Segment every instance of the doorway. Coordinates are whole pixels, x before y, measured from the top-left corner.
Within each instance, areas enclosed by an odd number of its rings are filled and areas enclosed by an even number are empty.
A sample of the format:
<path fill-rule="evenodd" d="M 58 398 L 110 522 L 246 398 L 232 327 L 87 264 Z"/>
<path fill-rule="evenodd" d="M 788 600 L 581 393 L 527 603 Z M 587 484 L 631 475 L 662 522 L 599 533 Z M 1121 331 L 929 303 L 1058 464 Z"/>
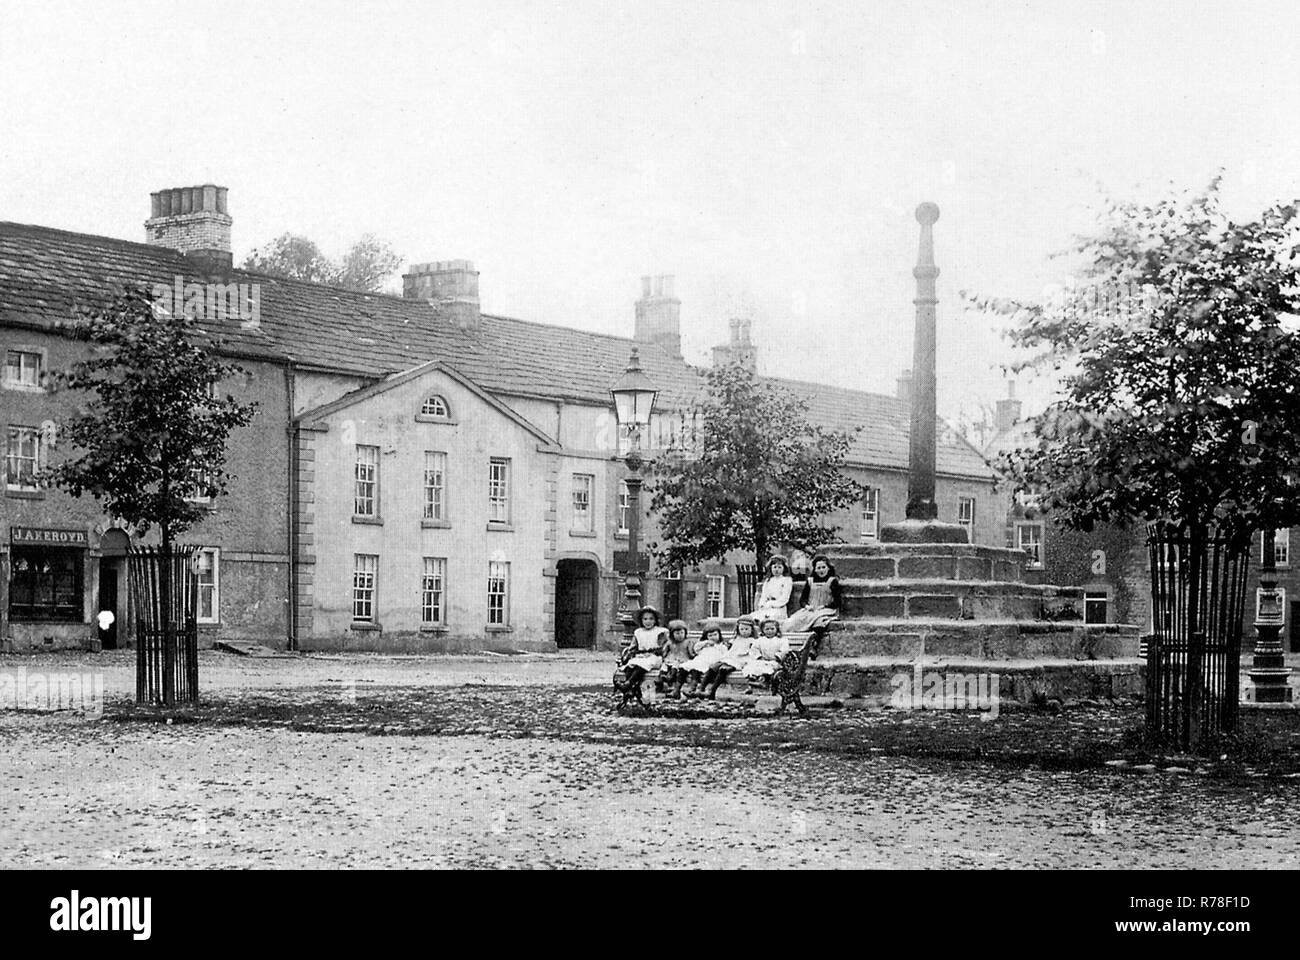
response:
<path fill-rule="evenodd" d="M 597 564 L 591 560 L 564 559 L 557 562 L 555 638 L 558 647 L 594 649 L 596 630 Z"/>
<path fill-rule="evenodd" d="M 118 648 L 120 638 L 128 637 L 126 623 L 126 604 L 122 603 L 124 590 L 124 578 L 130 543 L 128 535 L 120 528 L 110 528 L 104 532 L 100 542 L 100 554 L 98 584 L 98 594 L 92 615 L 102 649 L 109 650 Z"/>
<path fill-rule="evenodd" d="M 1289 648 L 1292 653 L 1300 652 L 1300 628 L 1297 627 L 1297 621 L 1300 620 L 1300 601 L 1291 600 L 1290 605 L 1290 641 Z"/>
<path fill-rule="evenodd" d="M 121 628 L 118 595 L 120 561 L 116 559 L 101 558 L 99 562 L 99 594 L 94 613 L 98 638 L 103 650 L 112 650 L 118 647 L 119 628 Z"/>
<path fill-rule="evenodd" d="M 665 626 L 670 620 L 681 619 L 682 601 L 682 583 L 680 570 L 672 570 L 665 573 L 663 584 L 663 616 Z"/>

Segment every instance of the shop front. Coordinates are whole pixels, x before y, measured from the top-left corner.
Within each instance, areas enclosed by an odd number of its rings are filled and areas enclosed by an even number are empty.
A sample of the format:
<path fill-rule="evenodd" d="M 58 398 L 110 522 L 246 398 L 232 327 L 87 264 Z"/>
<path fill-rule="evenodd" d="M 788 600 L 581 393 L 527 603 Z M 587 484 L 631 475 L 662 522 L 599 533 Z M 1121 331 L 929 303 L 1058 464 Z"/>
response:
<path fill-rule="evenodd" d="M 5 648 L 16 651 L 83 647 L 97 635 L 91 613 L 94 585 L 87 579 L 93 572 L 89 561 L 90 541 L 86 529 L 15 526 L 9 528 L 8 549 L 3 571 L 6 589 L 4 634 Z"/>

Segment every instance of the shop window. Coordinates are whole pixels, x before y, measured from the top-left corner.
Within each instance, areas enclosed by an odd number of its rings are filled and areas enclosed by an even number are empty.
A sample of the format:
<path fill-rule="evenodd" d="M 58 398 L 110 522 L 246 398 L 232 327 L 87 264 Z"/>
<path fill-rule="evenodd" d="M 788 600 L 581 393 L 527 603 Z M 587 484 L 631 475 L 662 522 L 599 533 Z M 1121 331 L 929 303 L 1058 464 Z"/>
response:
<path fill-rule="evenodd" d="M 10 618 L 16 621 L 82 621 L 84 617 L 83 601 L 84 555 L 80 550 L 24 548 L 14 547 L 10 559 L 11 572 L 9 588 Z"/>

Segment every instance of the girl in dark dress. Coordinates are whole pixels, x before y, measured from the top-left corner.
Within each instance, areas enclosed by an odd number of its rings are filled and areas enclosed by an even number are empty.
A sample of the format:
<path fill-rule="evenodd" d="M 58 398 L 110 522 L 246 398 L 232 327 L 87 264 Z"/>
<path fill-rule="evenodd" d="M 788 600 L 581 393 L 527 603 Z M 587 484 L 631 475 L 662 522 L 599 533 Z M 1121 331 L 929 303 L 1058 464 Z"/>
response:
<path fill-rule="evenodd" d="M 811 576 L 805 583 L 800 600 L 801 608 L 782 623 L 781 634 L 824 630 L 828 623 L 838 618 L 841 605 L 841 586 L 833 566 L 825 555 L 818 555 L 813 559 Z"/>

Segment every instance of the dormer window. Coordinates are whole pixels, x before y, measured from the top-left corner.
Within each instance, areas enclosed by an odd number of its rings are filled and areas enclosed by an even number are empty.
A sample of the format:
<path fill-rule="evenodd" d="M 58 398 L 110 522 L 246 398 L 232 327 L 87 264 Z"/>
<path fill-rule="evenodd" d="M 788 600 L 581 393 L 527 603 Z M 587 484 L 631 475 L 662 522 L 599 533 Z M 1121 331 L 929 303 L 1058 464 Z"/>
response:
<path fill-rule="evenodd" d="M 431 395 L 424 402 L 421 411 L 421 415 L 442 418 L 449 418 L 449 408 L 444 398 L 439 395 Z"/>

